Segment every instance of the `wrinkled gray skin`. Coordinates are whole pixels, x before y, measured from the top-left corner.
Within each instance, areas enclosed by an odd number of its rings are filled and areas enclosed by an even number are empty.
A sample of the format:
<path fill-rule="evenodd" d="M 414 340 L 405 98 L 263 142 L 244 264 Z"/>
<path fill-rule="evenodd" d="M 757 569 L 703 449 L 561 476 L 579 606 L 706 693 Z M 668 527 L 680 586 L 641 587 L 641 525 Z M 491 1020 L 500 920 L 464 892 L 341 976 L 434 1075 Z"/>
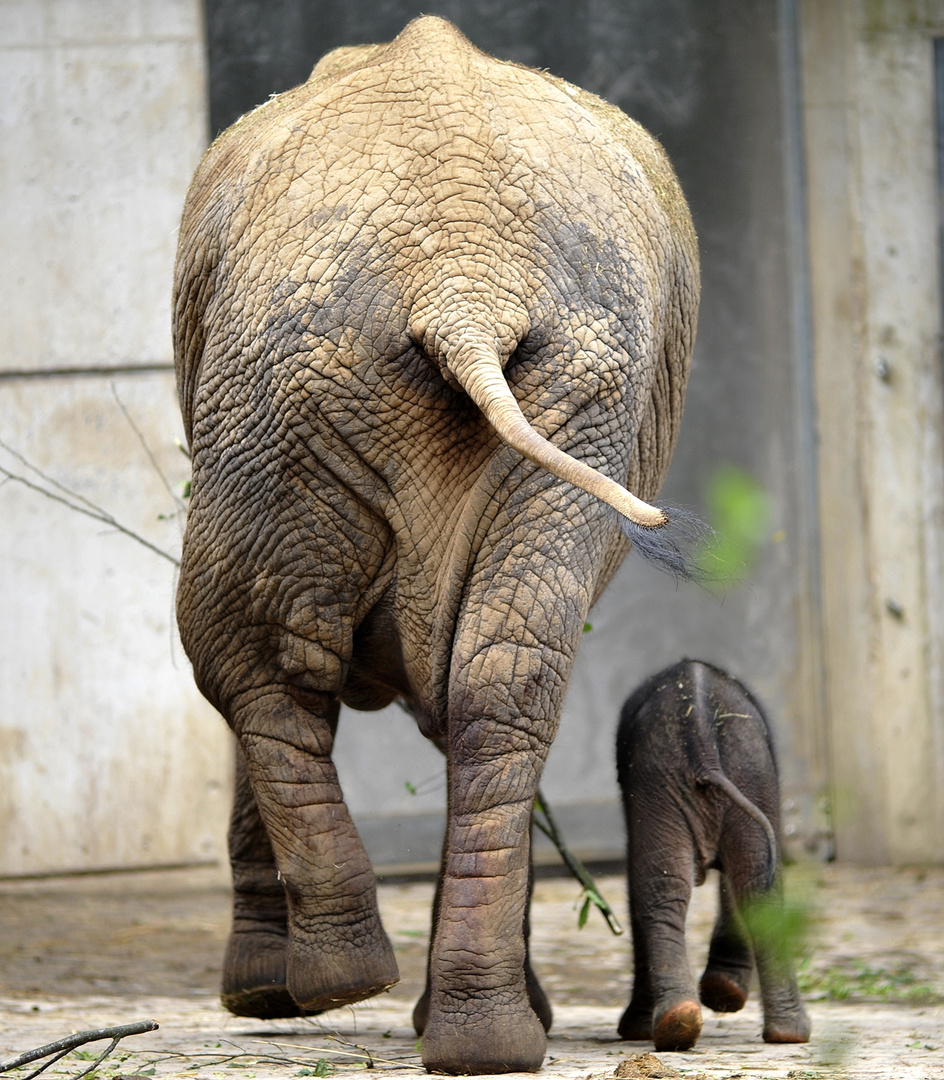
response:
<path fill-rule="evenodd" d="M 240 743 L 238 787 L 231 836 L 236 915 L 225 964 L 223 1001 L 234 1012 L 263 1017 L 325 1010 L 378 993 L 398 980 L 397 967 L 378 914 L 373 873 L 342 797 L 331 754 L 340 703 L 375 710 L 401 696 L 447 753 L 449 813 L 422 1056 L 430 1070 L 481 1073 L 540 1068 L 547 1038 L 526 990 L 524 936 L 531 808 L 588 610 L 628 550 L 620 525 L 657 550 L 667 516 L 650 506 L 668 466 L 679 422 L 695 327 L 698 290 L 697 250 L 688 211 L 660 146 L 615 108 L 544 73 L 491 60 L 440 19 L 412 22 L 393 43 L 329 53 L 304 84 L 243 117 L 211 146 L 191 186 L 181 226 L 175 286 L 175 345 L 180 400 L 192 451 L 193 484 L 178 595 L 178 624 L 200 688 L 230 723 Z"/>
<path fill-rule="evenodd" d="M 617 1030 L 624 1039 L 653 1040 L 657 1050 L 687 1050 L 696 1043 L 702 1024 L 698 1000 L 717 1012 L 739 1011 L 747 999 L 753 960 L 757 963 L 764 1013 L 763 1038 L 769 1042 L 806 1042 L 811 1027 L 801 1001 L 789 956 L 789 945 L 778 932 L 782 907 L 779 866 L 780 793 L 776 765 L 766 718 L 759 705 L 742 685 L 719 669 L 699 661 L 684 661 L 647 680 L 623 705 L 617 737 L 617 765 L 625 815 L 634 969 L 633 993 Z M 685 921 L 693 885 L 703 884 L 708 868 L 720 869 L 719 915 L 712 936 L 706 968 L 696 991 L 685 947 Z M 751 937 L 740 914 L 751 905 L 750 926 L 763 928 Z"/>

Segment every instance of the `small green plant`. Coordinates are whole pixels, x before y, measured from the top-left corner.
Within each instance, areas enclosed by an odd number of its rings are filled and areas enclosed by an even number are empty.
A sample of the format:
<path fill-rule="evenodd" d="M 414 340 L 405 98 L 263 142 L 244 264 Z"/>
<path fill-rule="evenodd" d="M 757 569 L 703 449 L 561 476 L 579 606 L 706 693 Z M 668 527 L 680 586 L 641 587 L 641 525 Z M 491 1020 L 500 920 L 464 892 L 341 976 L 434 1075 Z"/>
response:
<path fill-rule="evenodd" d="M 614 912 L 597 887 L 592 876 L 583 864 L 567 847 L 547 802 L 539 788 L 532 810 L 532 822 L 556 847 L 564 864 L 584 889 L 575 903 L 581 905 L 578 916 L 578 929 L 582 929 L 586 923 L 591 907 L 595 906 L 601 913 L 614 936 L 622 934 L 623 930 Z"/>
<path fill-rule="evenodd" d="M 601 911 L 611 929 L 615 933 L 623 932 L 617 922 L 614 930 L 613 914 L 608 904 L 596 887 L 591 884 L 585 886 L 575 903 L 575 909 L 579 904 L 578 923 L 578 929 L 583 929 L 587 922 L 590 911 L 594 906 Z"/>
<path fill-rule="evenodd" d="M 860 960 L 853 960 L 847 965 L 838 965 L 821 970 L 814 969 L 808 959 L 801 963 L 798 973 L 798 982 L 803 995 L 822 1000 L 850 1002 L 872 1001 L 889 1004 L 932 1005 L 944 1003 L 944 993 L 930 984 L 923 982 L 905 966 L 899 966 L 892 970 L 871 966 Z"/>
<path fill-rule="evenodd" d="M 303 1068 L 297 1071 L 294 1075 L 298 1077 L 326 1077 L 333 1071 L 333 1067 L 326 1058 L 319 1058 L 313 1068 Z"/>
<path fill-rule="evenodd" d="M 807 900 L 789 899 L 781 905 L 762 898 L 752 903 L 745 904 L 742 910 L 743 920 L 753 940 L 764 943 L 767 950 L 779 964 L 788 967 L 794 958 L 805 954 L 812 918 L 812 906 Z"/>

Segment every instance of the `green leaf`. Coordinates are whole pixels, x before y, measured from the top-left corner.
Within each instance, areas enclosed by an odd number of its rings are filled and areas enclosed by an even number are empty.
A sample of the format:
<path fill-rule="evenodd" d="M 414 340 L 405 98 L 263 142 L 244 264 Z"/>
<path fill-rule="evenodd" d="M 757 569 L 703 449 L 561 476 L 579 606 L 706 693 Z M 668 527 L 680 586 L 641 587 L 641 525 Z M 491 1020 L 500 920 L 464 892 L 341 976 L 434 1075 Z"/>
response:
<path fill-rule="evenodd" d="M 578 929 L 582 929 L 586 924 L 591 906 L 592 901 L 590 895 L 586 894 L 578 916 Z"/>
<path fill-rule="evenodd" d="M 730 582 L 743 577 L 754 565 L 764 542 L 768 539 L 772 514 L 772 501 L 761 484 L 750 472 L 730 465 L 719 467 L 710 477 L 706 492 L 710 521 L 715 535 L 697 555 L 698 566 L 710 579 L 721 582 Z"/>
<path fill-rule="evenodd" d="M 409 781 L 405 781 L 405 787 L 408 793 L 415 796 L 417 793 L 417 788 L 414 784 Z"/>
<path fill-rule="evenodd" d="M 593 627 L 591 623 L 585 621 L 583 629 L 583 633 L 588 633 L 592 631 Z"/>

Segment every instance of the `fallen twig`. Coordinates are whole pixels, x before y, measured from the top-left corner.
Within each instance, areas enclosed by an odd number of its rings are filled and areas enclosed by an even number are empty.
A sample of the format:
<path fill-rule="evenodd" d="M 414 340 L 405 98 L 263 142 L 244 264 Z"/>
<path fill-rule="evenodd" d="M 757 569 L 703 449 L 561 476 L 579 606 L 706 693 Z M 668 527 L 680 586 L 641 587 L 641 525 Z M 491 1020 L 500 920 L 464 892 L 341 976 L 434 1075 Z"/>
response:
<path fill-rule="evenodd" d="M 120 1040 L 125 1037 L 157 1030 L 160 1026 L 156 1021 L 148 1020 L 125 1025 L 108 1028 L 90 1030 L 73 1034 L 57 1041 L 26 1052 L 7 1062 L 0 1064 L 0 1074 L 46 1057 L 51 1059 L 22 1080 L 31 1080 L 57 1061 L 78 1047 L 88 1043 L 111 1038 L 111 1043 L 95 1062 L 72 1079 L 77 1080 L 95 1069 L 115 1048 Z"/>
<path fill-rule="evenodd" d="M 381 1071 L 387 1069 L 414 1069 L 418 1071 L 426 1071 L 422 1065 L 411 1062 L 375 1056 L 369 1049 L 329 1034 L 329 1039 L 354 1048 L 354 1051 L 324 1046 L 310 1046 L 258 1039 L 252 1041 L 273 1046 L 273 1052 L 254 1052 L 243 1048 L 237 1043 L 229 1042 L 235 1052 L 207 1052 L 197 1053 L 173 1051 L 159 1051 L 151 1057 L 155 1060 L 182 1059 L 188 1061 L 190 1069 L 217 1068 L 240 1061 L 248 1065 L 276 1065 L 309 1068 L 317 1068 L 321 1061 L 334 1070 L 352 1067 Z M 304 1050 L 308 1057 L 284 1052 L 292 1050 Z M 348 1062 L 339 1062 L 328 1058 L 339 1058 L 353 1059 Z"/>

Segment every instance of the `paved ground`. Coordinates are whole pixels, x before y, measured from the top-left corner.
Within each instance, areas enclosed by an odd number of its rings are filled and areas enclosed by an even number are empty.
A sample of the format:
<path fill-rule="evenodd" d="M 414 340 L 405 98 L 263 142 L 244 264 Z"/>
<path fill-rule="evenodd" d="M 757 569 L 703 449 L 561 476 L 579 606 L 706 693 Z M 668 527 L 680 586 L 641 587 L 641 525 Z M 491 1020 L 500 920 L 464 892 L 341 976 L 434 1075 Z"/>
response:
<path fill-rule="evenodd" d="M 404 976 L 399 986 L 379 999 L 308 1021 L 254 1022 L 228 1016 L 216 1003 L 215 994 L 228 916 L 227 894 L 210 873 L 187 871 L 28 883 L 0 883 L 0 1061 L 73 1032 L 155 1018 L 161 1030 L 126 1039 L 98 1071 L 100 1080 L 170 1076 L 262 1080 L 362 1071 L 369 1056 L 374 1069 L 398 1078 L 418 1073 L 419 1056 L 408 1018 L 422 981 L 431 886 L 425 883 L 381 886 L 381 907 Z M 706 1077 L 734 1080 L 818 1078 L 944 1080 L 944 870 L 871 870 L 832 866 L 791 872 L 791 893 L 812 916 L 800 972 L 815 1029 L 812 1042 L 802 1047 L 771 1047 L 760 1041 L 760 1015 L 755 1003 L 732 1017 L 707 1016 L 703 1035 L 693 1052 L 633 1060 L 651 1047 L 616 1041 L 615 1026 L 629 992 L 628 942 L 612 936 L 595 913 L 578 932 L 575 907 L 578 889 L 569 879 L 539 881 L 536 893 L 533 946 L 535 966 L 555 1006 L 555 1023 L 543 1072 L 547 1080 L 601 1080 L 621 1066 L 621 1075 Z M 715 899 L 708 886 L 697 891 L 690 920 L 693 965 L 702 962 Z M 55 1064 L 46 1075 L 74 1077 L 95 1060 L 92 1046 Z M 621 879 L 605 877 L 599 883 L 617 911 L 626 909 Z M 24 1080 L 30 1067 L 12 1074 Z"/>

